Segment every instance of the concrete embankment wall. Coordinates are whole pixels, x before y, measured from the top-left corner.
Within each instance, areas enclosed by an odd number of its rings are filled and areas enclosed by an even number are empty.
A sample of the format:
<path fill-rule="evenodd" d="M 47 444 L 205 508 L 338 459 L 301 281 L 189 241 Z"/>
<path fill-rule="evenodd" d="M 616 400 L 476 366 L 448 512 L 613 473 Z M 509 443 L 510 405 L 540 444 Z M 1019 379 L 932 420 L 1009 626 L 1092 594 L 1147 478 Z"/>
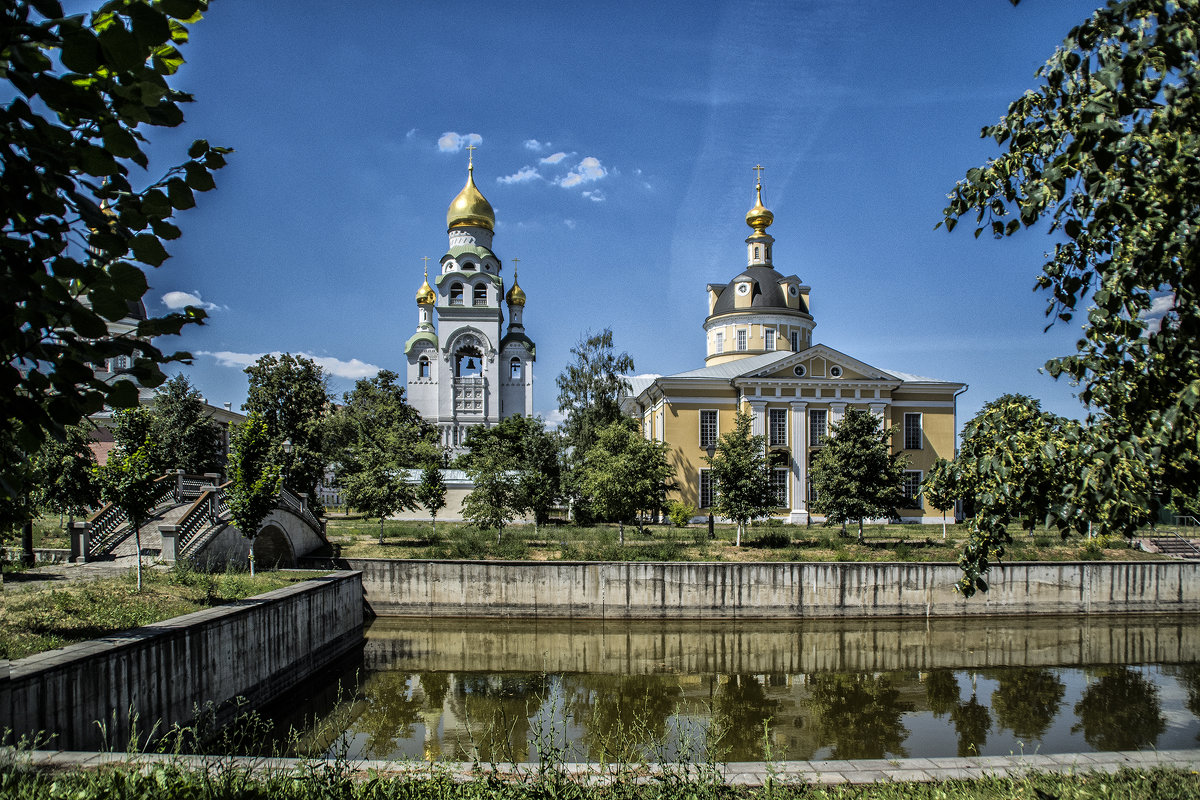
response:
<path fill-rule="evenodd" d="M 157 720 L 161 731 L 173 724 L 193 721 L 196 709 L 212 704 L 216 724 L 226 723 L 237 710 L 233 701 L 241 696 L 254 708 L 275 698 L 363 643 L 362 583 L 358 572 L 338 572 L 251 598 L 122 633 L 9 662 L 0 660 L 0 727 L 10 727 L 15 737 L 49 730 L 58 734 L 49 744 L 60 749 L 96 749 L 108 745 L 123 749 L 130 736 L 131 717 L 144 736 Z M 108 731 L 103 735 L 97 722 L 102 720 Z"/>
<path fill-rule="evenodd" d="M 627 619 L 770 619 L 820 617 L 933 616 L 1200 611 L 1200 563 L 1173 561 L 1020 563 L 993 568 L 989 576 L 990 590 L 967 599 L 952 589 L 961 574 L 956 565 L 918 563 L 673 563 L 564 562 L 480 562 L 413 560 L 346 559 L 334 562 L 340 568 L 362 570 L 365 598 L 376 614 L 407 616 L 466 616 Z"/>

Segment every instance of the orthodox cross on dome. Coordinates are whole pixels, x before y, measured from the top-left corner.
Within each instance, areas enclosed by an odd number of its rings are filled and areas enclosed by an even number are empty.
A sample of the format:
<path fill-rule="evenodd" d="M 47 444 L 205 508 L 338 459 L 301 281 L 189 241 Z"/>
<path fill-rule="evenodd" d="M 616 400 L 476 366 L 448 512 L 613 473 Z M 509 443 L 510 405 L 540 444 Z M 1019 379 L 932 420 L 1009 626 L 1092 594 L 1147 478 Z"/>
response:
<path fill-rule="evenodd" d="M 424 262 L 424 271 L 427 279 L 428 273 L 428 261 L 431 259 L 428 257 L 422 257 L 422 261 Z"/>
<path fill-rule="evenodd" d="M 466 146 L 469 154 L 469 171 L 473 170 L 473 151 L 478 148 L 474 144 L 470 144 Z"/>
<path fill-rule="evenodd" d="M 765 169 L 760 163 L 752 168 L 756 173 L 756 183 L 761 185 L 761 172 Z"/>
<path fill-rule="evenodd" d="M 519 258 L 512 258 L 511 261 L 513 262 L 514 272 L 514 282 L 517 278 L 517 266 L 520 260 Z"/>

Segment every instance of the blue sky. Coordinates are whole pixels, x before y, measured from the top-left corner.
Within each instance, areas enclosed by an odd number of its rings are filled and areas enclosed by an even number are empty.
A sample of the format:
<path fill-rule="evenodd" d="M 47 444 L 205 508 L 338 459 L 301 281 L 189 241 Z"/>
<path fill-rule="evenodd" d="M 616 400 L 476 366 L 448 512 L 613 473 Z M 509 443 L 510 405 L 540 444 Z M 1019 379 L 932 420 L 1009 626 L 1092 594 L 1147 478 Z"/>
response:
<path fill-rule="evenodd" d="M 160 313 L 185 292 L 210 306 L 210 321 L 160 345 L 194 352 L 195 364 L 181 368 L 213 403 L 243 403 L 247 386 L 241 367 L 261 353 L 285 351 L 315 356 L 329 369 L 336 394 L 381 367 L 404 374 L 403 344 L 415 329 L 423 255 L 435 262 L 446 251 L 445 210 L 466 179 L 466 140 L 477 141 L 475 178 L 498 215 L 494 247 L 510 282 L 512 259 L 519 258 L 527 332 L 538 343 L 534 411 L 555 420 L 556 377 L 584 332 L 612 326 L 618 347 L 633 355 L 638 372 L 671 373 L 703 366 L 707 282 L 726 282 L 744 268 L 745 211 L 753 204 L 754 164 L 765 165 L 763 201 L 775 213 L 775 266 L 811 284 L 815 339 L 873 365 L 971 384 L 959 403 L 959 424 L 1001 392 L 1029 392 L 1058 414 L 1081 414 L 1070 387 L 1037 372 L 1047 358 L 1071 352 L 1079 327 L 1060 324 L 1043 334 L 1045 297 L 1032 289 L 1050 237 L 1031 231 L 1005 241 L 934 229 L 956 179 L 997 151 L 978 131 L 999 118 L 1068 31 L 1096 6 L 1096 0 L 1028 0 L 1014 9 L 1007 0 L 854 2 L 460 3 L 294 2 L 218 2 L 193 30 L 177 85 L 196 96 L 183 129 L 152 132 L 153 168 L 177 162 L 193 137 L 236 148 L 213 191 L 179 219 L 184 231 L 165 266 L 153 272 L 147 306 Z"/>

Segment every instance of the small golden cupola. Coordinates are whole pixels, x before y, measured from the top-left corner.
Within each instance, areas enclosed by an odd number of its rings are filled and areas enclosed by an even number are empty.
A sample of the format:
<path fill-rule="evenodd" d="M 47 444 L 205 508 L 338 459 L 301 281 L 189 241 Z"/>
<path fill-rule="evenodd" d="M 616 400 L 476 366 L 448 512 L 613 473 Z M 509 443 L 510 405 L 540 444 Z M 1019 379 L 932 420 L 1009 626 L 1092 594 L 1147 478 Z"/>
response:
<path fill-rule="evenodd" d="M 447 212 L 447 229 L 463 227 L 480 227 L 494 232 L 495 215 L 492 207 L 473 182 L 473 157 L 469 158 L 468 177 L 465 185 L 451 203 Z"/>
<path fill-rule="evenodd" d="M 526 295 L 517 282 L 517 272 L 514 270 L 513 284 L 506 294 L 506 303 L 510 306 L 518 306 L 523 307 L 526 303 Z"/>
<path fill-rule="evenodd" d="M 746 223 L 758 234 L 764 234 L 766 230 L 773 222 L 773 213 L 763 205 L 761 195 L 762 188 L 761 179 L 756 181 L 756 204 L 746 214 Z"/>
<path fill-rule="evenodd" d="M 424 281 L 422 285 L 418 290 L 415 298 L 418 305 L 431 305 L 435 304 L 437 298 L 436 294 L 428 282 L 428 273 L 426 268 Z"/>

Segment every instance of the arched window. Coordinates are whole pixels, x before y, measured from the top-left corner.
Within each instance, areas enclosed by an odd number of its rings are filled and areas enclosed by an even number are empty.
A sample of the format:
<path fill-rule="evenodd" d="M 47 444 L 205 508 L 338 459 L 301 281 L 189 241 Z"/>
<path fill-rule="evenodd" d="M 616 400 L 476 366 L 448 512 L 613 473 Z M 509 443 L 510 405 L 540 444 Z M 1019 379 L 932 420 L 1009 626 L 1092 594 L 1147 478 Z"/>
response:
<path fill-rule="evenodd" d="M 513 357 L 510 362 L 510 374 L 512 380 L 520 380 L 522 377 L 522 364 L 520 359 L 516 357 Z"/>
<path fill-rule="evenodd" d="M 472 271 L 476 269 L 476 265 L 470 261 L 462 261 L 459 268 L 463 271 Z"/>
<path fill-rule="evenodd" d="M 463 305 L 463 287 L 461 283 L 453 283 L 450 289 L 450 305 Z"/>
<path fill-rule="evenodd" d="M 474 286 L 473 295 L 473 305 L 477 306 L 482 305 L 486 305 L 487 301 L 487 288 L 485 284 L 481 283 Z"/>
<path fill-rule="evenodd" d="M 430 359 L 426 356 L 420 356 L 418 364 L 418 378 L 430 378 Z"/>

